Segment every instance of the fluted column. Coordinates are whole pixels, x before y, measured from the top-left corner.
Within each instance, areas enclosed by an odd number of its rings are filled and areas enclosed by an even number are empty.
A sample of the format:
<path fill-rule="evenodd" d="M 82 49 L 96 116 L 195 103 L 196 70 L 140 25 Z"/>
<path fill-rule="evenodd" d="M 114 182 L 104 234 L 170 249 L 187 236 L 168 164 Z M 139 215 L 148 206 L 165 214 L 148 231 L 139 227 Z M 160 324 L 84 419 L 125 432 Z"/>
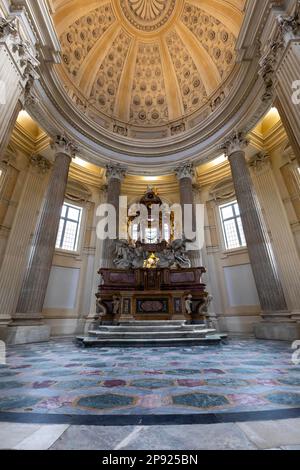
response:
<path fill-rule="evenodd" d="M 39 65 L 34 48 L 20 37 L 17 19 L 15 18 L 9 21 L 0 16 L 0 158 L 1 158 L 8 144 L 10 136 L 16 121 L 19 111 L 21 110 L 26 99 L 34 82 L 38 77 L 36 69 Z"/>
<path fill-rule="evenodd" d="M 87 332 L 89 329 L 90 324 L 94 322 L 96 317 L 96 299 L 95 295 L 98 291 L 98 289 L 100 282 L 98 271 L 103 264 L 102 259 L 103 259 L 104 241 L 96 236 L 95 259 L 93 270 L 92 284 L 90 293 L 91 299 L 90 310 L 87 317 L 82 319 L 80 327 L 80 334 L 84 330 Z M 107 188 L 105 185 L 100 191 L 98 203 L 100 205 L 106 203 L 107 199 Z M 97 218 L 95 215 L 95 225 L 97 225 Z"/>
<path fill-rule="evenodd" d="M 295 10 L 292 16 L 282 16 L 278 17 L 279 31 L 279 36 L 278 43 L 281 53 L 279 57 L 276 73 L 276 102 L 281 118 L 285 127 L 297 159 L 300 165 L 300 70 L 300 1 L 297 0 Z"/>
<path fill-rule="evenodd" d="M 289 221 L 273 174 L 270 158 L 267 154 L 260 153 L 251 159 L 250 164 L 253 174 L 255 184 L 259 198 L 264 209 L 265 216 L 272 234 L 272 243 L 277 263 L 281 274 L 282 284 L 286 297 L 289 309 L 292 311 L 292 315 L 298 316 L 300 312 L 300 259 Z"/>
<path fill-rule="evenodd" d="M 116 213 L 116 217 L 117 239 L 119 235 L 118 231 L 119 229 L 119 215 L 120 203 L 121 189 L 122 181 L 126 173 L 126 169 L 120 165 L 108 165 L 106 169 L 107 187 L 107 203 L 112 205 L 115 209 Z M 113 251 L 115 243 L 115 240 L 105 239 L 103 245 L 103 249 L 102 266 L 100 267 L 107 268 L 113 268 Z"/>
<path fill-rule="evenodd" d="M 268 155 L 261 153 L 251 159 L 250 164 L 253 173 L 255 186 L 261 203 L 264 209 L 265 216 L 272 235 L 272 244 L 274 251 L 289 309 L 296 317 L 300 312 L 300 259 L 289 221 L 273 173 L 270 159 Z"/>
<path fill-rule="evenodd" d="M 180 203 L 182 207 L 183 219 L 183 232 L 185 232 L 184 221 L 184 213 L 185 205 L 189 205 L 193 206 L 193 210 L 192 227 L 193 231 L 195 231 L 195 218 L 194 203 L 193 180 L 195 173 L 194 166 L 190 162 L 185 164 L 181 165 L 175 169 L 175 173 L 177 178 L 179 182 L 180 196 Z M 190 227 L 186 228 L 190 230 Z"/>
<path fill-rule="evenodd" d="M 23 284 L 17 307 L 17 312 L 15 316 L 15 322 L 21 323 L 25 322 L 38 323 L 42 320 L 42 311 L 51 269 L 62 207 L 64 200 L 69 168 L 72 159 L 75 155 L 76 150 L 74 144 L 65 137 L 58 136 L 53 145 L 55 152 L 55 160 L 46 195 L 43 210 L 36 231 L 33 242 L 33 246 L 27 271 Z"/>
<path fill-rule="evenodd" d="M 6 326 L 10 323 L 16 308 L 18 297 L 22 283 L 22 278 L 26 265 L 27 258 L 29 254 L 30 246 L 30 239 L 36 222 L 38 211 L 42 202 L 45 187 L 45 183 L 50 165 L 46 159 L 40 156 L 33 156 L 30 160 L 30 165 L 18 207 L 8 241 L 3 261 L 0 272 L 0 327 Z"/>
<path fill-rule="evenodd" d="M 281 318 L 288 316 L 287 310 L 288 310 L 280 280 L 278 274 L 270 242 L 268 238 L 267 232 L 262 215 L 260 206 L 254 189 L 247 163 L 244 150 L 248 143 L 241 133 L 236 133 L 226 142 L 225 147 L 229 159 L 237 200 L 239 204 L 244 231 L 253 272 L 262 310 L 262 314 L 264 318 L 270 317 Z"/>
<path fill-rule="evenodd" d="M 195 175 L 195 171 L 194 167 L 192 163 L 186 163 L 181 165 L 175 169 L 175 173 L 179 182 L 180 196 L 180 202 L 182 209 L 182 213 L 183 217 L 182 221 L 183 233 L 187 238 L 191 238 L 187 235 L 191 232 L 196 233 L 196 222 L 195 199 L 195 189 L 193 185 L 193 180 Z M 193 250 L 189 251 L 189 256 L 193 267 L 200 267 L 201 254 L 198 248 L 196 239 Z M 186 227 L 185 218 L 185 206 L 192 206 L 192 222 L 191 227 Z"/>

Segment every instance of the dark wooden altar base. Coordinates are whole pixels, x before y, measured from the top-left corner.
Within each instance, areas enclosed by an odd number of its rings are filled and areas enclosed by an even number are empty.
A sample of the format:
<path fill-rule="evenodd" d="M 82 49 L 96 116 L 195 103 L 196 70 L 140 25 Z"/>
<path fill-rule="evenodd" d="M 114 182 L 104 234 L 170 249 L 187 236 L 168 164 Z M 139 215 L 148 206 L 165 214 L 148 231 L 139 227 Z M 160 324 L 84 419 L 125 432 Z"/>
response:
<path fill-rule="evenodd" d="M 107 323 L 130 320 L 178 320 L 183 319 L 196 321 L 203 319 L 198 313 L 199 308 L 203 303 L 207 294 L 205 290 L 206 285 L 201 282 L 201 275 L 206 272 L 204 268 L 192 268 L 182 270 L 160 269 L 146 270 L 148 269 L 127 270 L 101 269 L 99 272 L 103 280 L 103 284 L 99 286 L 99 290 L 96 295 L 107 312 L 108 313 L 103 319 Z M 190 293 L 193 297 L 193 313 L 192 318 L 186 314 L 185 301 Z M 120 300 L 120 307 L 117 315 L 113 315 L 113 301 L 115 296 Z"/>

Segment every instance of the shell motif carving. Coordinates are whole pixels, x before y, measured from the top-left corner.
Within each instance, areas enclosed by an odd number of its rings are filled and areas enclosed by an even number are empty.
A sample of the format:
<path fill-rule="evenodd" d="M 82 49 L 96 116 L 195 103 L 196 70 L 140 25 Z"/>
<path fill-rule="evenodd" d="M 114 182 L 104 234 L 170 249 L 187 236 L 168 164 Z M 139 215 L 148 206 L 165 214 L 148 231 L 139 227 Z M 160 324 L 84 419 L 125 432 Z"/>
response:
<path fill-rule="evenodd" d="M 146 20 L 153 21 L 163 13 L 167 6 L 167 2 L 164 0 L 128 0 L 129 5 L 132 11 L 140 18 L 145 21 Z"/>

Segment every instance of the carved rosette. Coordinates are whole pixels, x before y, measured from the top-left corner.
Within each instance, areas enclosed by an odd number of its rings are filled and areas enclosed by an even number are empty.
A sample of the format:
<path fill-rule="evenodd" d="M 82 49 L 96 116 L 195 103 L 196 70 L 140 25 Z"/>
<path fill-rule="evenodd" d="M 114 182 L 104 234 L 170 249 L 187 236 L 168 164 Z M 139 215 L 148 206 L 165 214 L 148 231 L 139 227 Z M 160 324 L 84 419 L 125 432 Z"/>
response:
<path fill-rule="evenodd" d="M 106 166 L 106 176 L 108 181 L 110 181 L 112 179 L 118 179 L 122 181 L 126 174 L 126 168 L 120 165 L 121 164 L 113 165 L 112 164 Z"/>
<path fill-rule="evenodd" d="M 175 169 L 175 173 L 178 180 L 180 180 L 186 178 L 193 179 L 195 175 L 195 171 L 193 163 L 186 163 L 181 165 Z"/>
<path fill-rule="evenodd" d="M 78 148 L 75 142 L 69 138 L 65 135 L 57 135 L 53 140 L 51 146 L 53 150 L 54 150 L 56 155 L 61 154 L 68 155 L 71 159 L 75 158 L 76 155 L 78 151 Z"/>
<path fill-rule="evenodd" d="M 242 132 L 235 131 L 225 142 L 222 148 L 225 152 L 226 157 L 228 157 L 228 158 L 235 153 L 239 152 L 244 151 L 249 144 L 249 142 L 246 138 L 244 133 Z"/>

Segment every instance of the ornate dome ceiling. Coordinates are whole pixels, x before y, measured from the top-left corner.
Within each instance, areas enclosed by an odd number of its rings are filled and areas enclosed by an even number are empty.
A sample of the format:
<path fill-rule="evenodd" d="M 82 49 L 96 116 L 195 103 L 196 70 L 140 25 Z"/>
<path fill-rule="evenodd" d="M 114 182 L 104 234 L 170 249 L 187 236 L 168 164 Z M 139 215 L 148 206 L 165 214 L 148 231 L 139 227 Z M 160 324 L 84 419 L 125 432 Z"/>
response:
<path fill-rule="evenodd" d="M 226 94 L 228 78 L 235 64 L 235 46 L 243 18 L 244 0 L 53 0 L 53 17 L 62 48 L 63 65 L 59 65 L 64 88 L 74 103 L 96 123 L 125 137 L 146 138 L 160 138 L 187 130 L 189 117 L 199 115 L 207 104 L 212 111 Z"/>

